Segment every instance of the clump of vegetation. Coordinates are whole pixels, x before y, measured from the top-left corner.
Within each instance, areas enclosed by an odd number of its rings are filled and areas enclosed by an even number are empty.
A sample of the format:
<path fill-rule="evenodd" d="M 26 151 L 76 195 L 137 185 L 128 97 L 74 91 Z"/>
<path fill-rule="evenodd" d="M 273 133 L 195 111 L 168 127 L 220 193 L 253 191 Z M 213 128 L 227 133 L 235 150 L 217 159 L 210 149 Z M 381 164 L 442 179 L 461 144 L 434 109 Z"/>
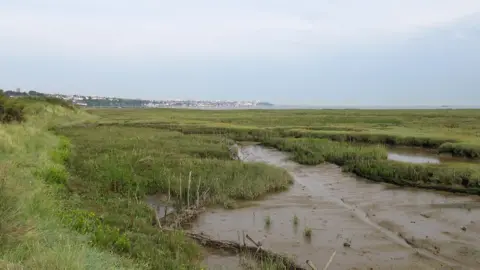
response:
<path fill-rule="evenodd" d="M 293 220 L 292 219 L 293 223 L 294 226 L 298 226 L 299 223 L 299 219 L 297 215 L 295 214 L 294 213 Z"/>
<path fill-rule="evenodd" d="M 0 123 L 21 122 L 25 121 L 24 109 L 25 107 L 23 103 L 16 99 L 11 98 L 7 97 L 0 93 Z"/>
<path fill-rule="evenodd" d="M 265 227 L 269 228 L 271 226 L 272 222 L 270 215 L 267 215 L 264 219 Z"/>
<path fill-rule="evenodd" d="M 304 236 L 309 239 L 312 237 L 312 229 L 309 227 L 305 227 L 304 230 Z"/>

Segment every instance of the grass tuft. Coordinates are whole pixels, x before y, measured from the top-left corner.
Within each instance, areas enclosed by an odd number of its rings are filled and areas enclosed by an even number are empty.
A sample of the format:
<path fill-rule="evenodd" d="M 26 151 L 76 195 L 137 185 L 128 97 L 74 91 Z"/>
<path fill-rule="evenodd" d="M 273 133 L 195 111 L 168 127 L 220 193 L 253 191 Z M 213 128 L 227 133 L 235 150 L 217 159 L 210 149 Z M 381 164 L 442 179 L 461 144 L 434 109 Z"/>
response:
<path fill-rule="evenodd" d="M 312 237 L 312 229 L 309 227 L 305 227 L 304 230 L 304 236 L 309 239 Z"/>
<path fill-rule="evenodd" d="M 298 226 L 299 222 L 299 219 L 297 215 L 295 214 L 293 217 L 293 224 L 294 226 Z"/>

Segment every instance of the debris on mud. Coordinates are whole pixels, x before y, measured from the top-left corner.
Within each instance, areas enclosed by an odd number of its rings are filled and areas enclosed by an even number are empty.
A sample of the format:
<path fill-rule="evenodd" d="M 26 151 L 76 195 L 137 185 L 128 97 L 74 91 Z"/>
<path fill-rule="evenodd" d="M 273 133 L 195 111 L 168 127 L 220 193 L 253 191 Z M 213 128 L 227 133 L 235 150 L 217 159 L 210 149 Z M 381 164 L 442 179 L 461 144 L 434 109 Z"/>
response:
<path fill-rule="evenodd" d="M 250 236 L 246 235 L 246 238 L 256 246 L 250 246 L 245 243 L 245 239 L 243 244 L 239 242 L 232 241 L 226 240 L 216 240 L 210 237 L 203 233 L 199 234 L 191 232 L 185 231 L 185 235 L 195 240 L 204 246 L 239 253 L 247 253 L 252 254 L 254 258 L 259 260 L 268 258 L 274 261 L 283 264 L 286 268 L 284 269 L 297 270 L 307 270 L 303 267 L 298 265 L 293 261 L 285 256 L 263 249 L 261 243 L 253 240 Z"/>
<path fill-rule="evenodd" d="M 431 217 L 431 215 L 423 213 L 419 215 L 423 216 L 421 217 L 427 218 L 427 219 Z"/>

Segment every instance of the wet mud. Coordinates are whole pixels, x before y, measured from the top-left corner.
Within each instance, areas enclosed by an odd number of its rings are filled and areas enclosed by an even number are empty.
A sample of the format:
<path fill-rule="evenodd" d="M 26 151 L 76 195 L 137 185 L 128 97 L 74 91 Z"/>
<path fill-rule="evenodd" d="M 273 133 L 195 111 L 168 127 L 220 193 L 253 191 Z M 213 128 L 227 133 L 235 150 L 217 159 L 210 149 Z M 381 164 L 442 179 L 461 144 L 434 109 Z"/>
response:
<path fill-rule="evenodd" d="M 240 149 L 240 158 L 248 162 L 264 162 L 287 169 L 296 181 L 289 191 L 268 196 L 258 201 L 245 203 L 242 207 L 233 210 L 211 209 L 203 214 L 190 226 L 194 232 L 201 232 L 222 240 L 238 240 L 238 233 L 243 231 L 256 240 L 265 239 L 262 246 L 275 252 L 287 254 L 306 266 L 305 261 L 310 260 L 321 270 L 333 252 L 338 251 L 329 269 L 480 269 L 480 197 L 419 190 L 372 182 L 343 172 L 338 166 L 327 164 L 316 166 L 303 166 L 290 161 L 284 153 L 252 145 Z M 205 264 L 211 269 L 241 269 L 235 256 L 213 253 L 206 257 Z M 310 239 L 304 236 L 305 229 L 311 229 L 312 233 Z M 265 221 L 268 216 L 272 223 L 268 227 Z M 294 225 L 294 216 L 298 216 L 298 225 Z"/>

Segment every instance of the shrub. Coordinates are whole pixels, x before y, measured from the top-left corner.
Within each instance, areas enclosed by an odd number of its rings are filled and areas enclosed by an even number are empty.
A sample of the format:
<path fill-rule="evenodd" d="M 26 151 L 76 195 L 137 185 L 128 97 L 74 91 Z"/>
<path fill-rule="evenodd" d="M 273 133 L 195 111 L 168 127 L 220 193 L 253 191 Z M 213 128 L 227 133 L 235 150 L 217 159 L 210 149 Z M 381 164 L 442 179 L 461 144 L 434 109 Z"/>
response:
<path fill-rule="evenodd" d="M 59 144 L 57 148 L 56 149 L 52 151 L 51 156 L 53 161 L 59 164 L 64 164 L 69 160 L 71 153 L 71 147 L 69 139 L 63 136 L 60 136 Z"/>
<path fill-rule="evenodd" d="M 0 96 L 0 122 L 4 123 L 8 123 L 16 121 L 17 122 L 21 122 L 25 120 L 24 110 L 24 106 L 25 107 L 23 103 L 17 100 L 1 95 Z"/>
<path fill-rule="evenodd" d="M 66 184 L 68 179 L 68 173 L 63 166 L 56 164 L 45 168 L 41 171 L 41 175 L 46 182 L 51 183 L 62 184 Z"/>

